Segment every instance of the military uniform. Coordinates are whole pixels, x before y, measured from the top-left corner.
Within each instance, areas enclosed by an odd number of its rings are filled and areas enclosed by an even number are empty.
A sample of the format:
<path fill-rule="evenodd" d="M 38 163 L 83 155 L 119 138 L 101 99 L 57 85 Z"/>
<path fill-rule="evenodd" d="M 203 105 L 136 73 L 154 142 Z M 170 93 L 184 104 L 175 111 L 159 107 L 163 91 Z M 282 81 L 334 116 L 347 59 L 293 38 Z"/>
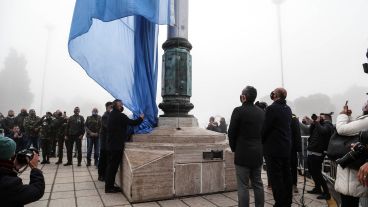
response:
<path fill-rule="evenodd" d="M 63 149 L 64 143 L 65 131 L 67 119 L 64 119 L 66 118 L 59 116 L 61 117 L 57 117 L 54 119 L 52 124 L 54 129 L 54 137 L 58 144 L 58 160 L 57 164 L 61 164 L 62 163 L 63 155 Z"/>
<path fill-rule="evenodd" d="M 97 115 L 88 116 L 85 124 L 87 135 L 86 133 L 87 141 L 87 166 L 90 166 L 91 162 L 91 157 L 93 147 L 94 149 L 94 162 L 95 166 L 97 166 L 99 158 L 99 153 L 100 149 L 99 144 L 99 134 L 101 126 L 101 116 Z"/>
<path fill-rule="evenodd" d="M 37 116 L 27 116 L 24 120 L 24 127 L 26 135 L 28 140 L 26 148 L 28 148 L 32 145 L 37 149 L 39 149 L 39 132 L 41 123 L 41 119 Z"/>
<path fill-rule="evenodd" d="M 51 150 L 51 141 L 53 134 L 52 121 L 53 121 L 51 117 L 47 118 L 46 117 L 42 118 L 42 123 L 40 133 L 41 141 L 41 145 L 43 161 L 42 160 L 41 164 L 49 164 L 49 158 Z"/>
<path fill-rule="evenodd" d="M 81 164 L 82 156 L 81 145 L 83 136 L 85 132 L 84 124 L 84 120 L 83 116 L 78 115 L 74 115 L 70 117 L 69 118 L 66 127 L 66 133 L 67 137 L 66 141 L 67 153 L 68 164 L 72 164 L 72 158 L 73 146 L 74 142 L 76 143 L 78 158 L 77 156 L 79 166 Z"/>

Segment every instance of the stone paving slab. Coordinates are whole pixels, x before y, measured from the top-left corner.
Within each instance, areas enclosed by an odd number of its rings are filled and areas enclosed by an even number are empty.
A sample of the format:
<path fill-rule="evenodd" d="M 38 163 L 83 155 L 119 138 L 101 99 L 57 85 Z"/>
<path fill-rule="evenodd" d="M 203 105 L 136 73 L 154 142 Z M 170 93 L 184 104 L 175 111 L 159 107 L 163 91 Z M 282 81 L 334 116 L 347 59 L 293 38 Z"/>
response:
<path fill-rule="evenodd" d="M 103 207 L 107 206 L 136 207 L 222 207 L 230 207 L 237 206 L 238 197 L 236 192 L 228 192 L 206 195 L 180 198 L 151 202 L 134 204 L 130 204 L 123 194 L 105 194 L 104 189 L 104 182 L 97 181 L 97 170 L 95 166 L 86 167 L 85 152 L 82 166 L 78 167 L 77 162 L 75 158 L 72 166 L 55 165 L 56 158 L 52 158 L 50 164 L 40 166 L 44 173 L 46 184 L 45 195 L 38 201 L 25 206 L 30 207 L 85 207 Z M 305 194 L 304 199 L 308 207 L 324 207 L 328 204 L 323 200 L 317 200 L 315 195 Z M 267 189 L 267 182 L 266 173 L 262 172 L 262 177 L 265 187 L 265 207 L 273 206 L 274 202 L 271 189 Z M 293 199 L 293 207 L 300 206 L 300 201 L 303 183 L 303 178 L 299 176 L 298 181 L 299 193 L 295 193 Z M 23 180 L 23 183 L 29 183 L 29 169 L 20 176 Z M 309 179 L 306 184 L 306 190 L 312 190 L 314 183 Z M 254 195 L 252 190 L 250 190 L 250 206 L 254 206 Z"/>

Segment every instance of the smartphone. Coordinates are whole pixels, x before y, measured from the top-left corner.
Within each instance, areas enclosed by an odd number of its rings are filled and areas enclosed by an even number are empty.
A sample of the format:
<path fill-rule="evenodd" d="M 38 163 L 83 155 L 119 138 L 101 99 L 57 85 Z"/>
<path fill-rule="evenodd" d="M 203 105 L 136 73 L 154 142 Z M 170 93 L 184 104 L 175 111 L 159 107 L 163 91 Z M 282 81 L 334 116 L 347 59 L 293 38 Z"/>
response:
<path fill-rule="evenodd" d="M 345 105 L 348 109 L 348 100 L 346 100 Z"/>

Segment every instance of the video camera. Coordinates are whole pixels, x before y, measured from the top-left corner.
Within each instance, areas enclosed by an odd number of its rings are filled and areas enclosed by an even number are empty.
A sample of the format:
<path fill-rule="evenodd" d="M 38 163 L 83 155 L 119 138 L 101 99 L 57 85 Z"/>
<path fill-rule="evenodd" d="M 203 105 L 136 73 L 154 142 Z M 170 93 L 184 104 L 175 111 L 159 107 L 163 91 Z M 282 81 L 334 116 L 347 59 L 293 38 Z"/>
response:
<path fill-rule="evenodd" d="M 355 143 L 355 144 L 352 150 L 350 151 L 341 158 L 336 160 L 336 163 L 340 165 L 343 169 L 344 168 L 350 165 L 359 160 L 363 160 L 365 163 L 365 161 L 368 157 L 368 131 L 361 131 L 359 137 L 359 142 Z"/>
<path fill-rule="evenodd" d="M 368 63 L 363 63 L 363 69 L 365 73 L 368 73 Z M 368 51 L 367 49 L 366 57 L 368 58 Z"/>
<path fill-rule="evenodd" d="M 20 165 L 27 165 L 29 161 L 33 159 L 34 153 L 38 153 L 37 154 L 40 152 L 36 149 L 37 148 L 31 147 L 28 149 L 24 149 L 18 152 L 17 151 L 16 157 L 17 158 L 15 158 Z"/>

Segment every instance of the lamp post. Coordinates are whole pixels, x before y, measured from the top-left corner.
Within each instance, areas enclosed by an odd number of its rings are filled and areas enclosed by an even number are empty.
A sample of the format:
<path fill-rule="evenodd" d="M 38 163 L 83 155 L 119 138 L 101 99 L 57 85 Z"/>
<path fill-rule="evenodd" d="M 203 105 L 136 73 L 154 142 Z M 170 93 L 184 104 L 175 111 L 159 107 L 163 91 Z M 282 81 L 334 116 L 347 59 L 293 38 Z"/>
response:
<path fill-rule="evenodd" d="M 286 0 L 273 0 L 273 2 L 276 6 L 276 10 L 278 26 L 278 30 L 279 44 L 280 65 L 281 75 L 281 84 L 283 88 L 284 86 L 284 69 L 283 52 L 282 30 L 281 17 L 281 4 Z"/>
<path fill-rule="evenodd" d="M 43 115 L 43 104 L 44 100 L 45 86 L 45 82 L 47 70 L 47 65 L 49 56 L 50 44 L 50 40 L 51 32 L 52 32 L 54 28 L 52 25 L 49 24 L 45 26 L 45 28 L 47 31 L 47 35 L 46 48 L 45 53 L 44 66 L 42 79 L 41 94 L 40 112 L 40 115 Z"/>

